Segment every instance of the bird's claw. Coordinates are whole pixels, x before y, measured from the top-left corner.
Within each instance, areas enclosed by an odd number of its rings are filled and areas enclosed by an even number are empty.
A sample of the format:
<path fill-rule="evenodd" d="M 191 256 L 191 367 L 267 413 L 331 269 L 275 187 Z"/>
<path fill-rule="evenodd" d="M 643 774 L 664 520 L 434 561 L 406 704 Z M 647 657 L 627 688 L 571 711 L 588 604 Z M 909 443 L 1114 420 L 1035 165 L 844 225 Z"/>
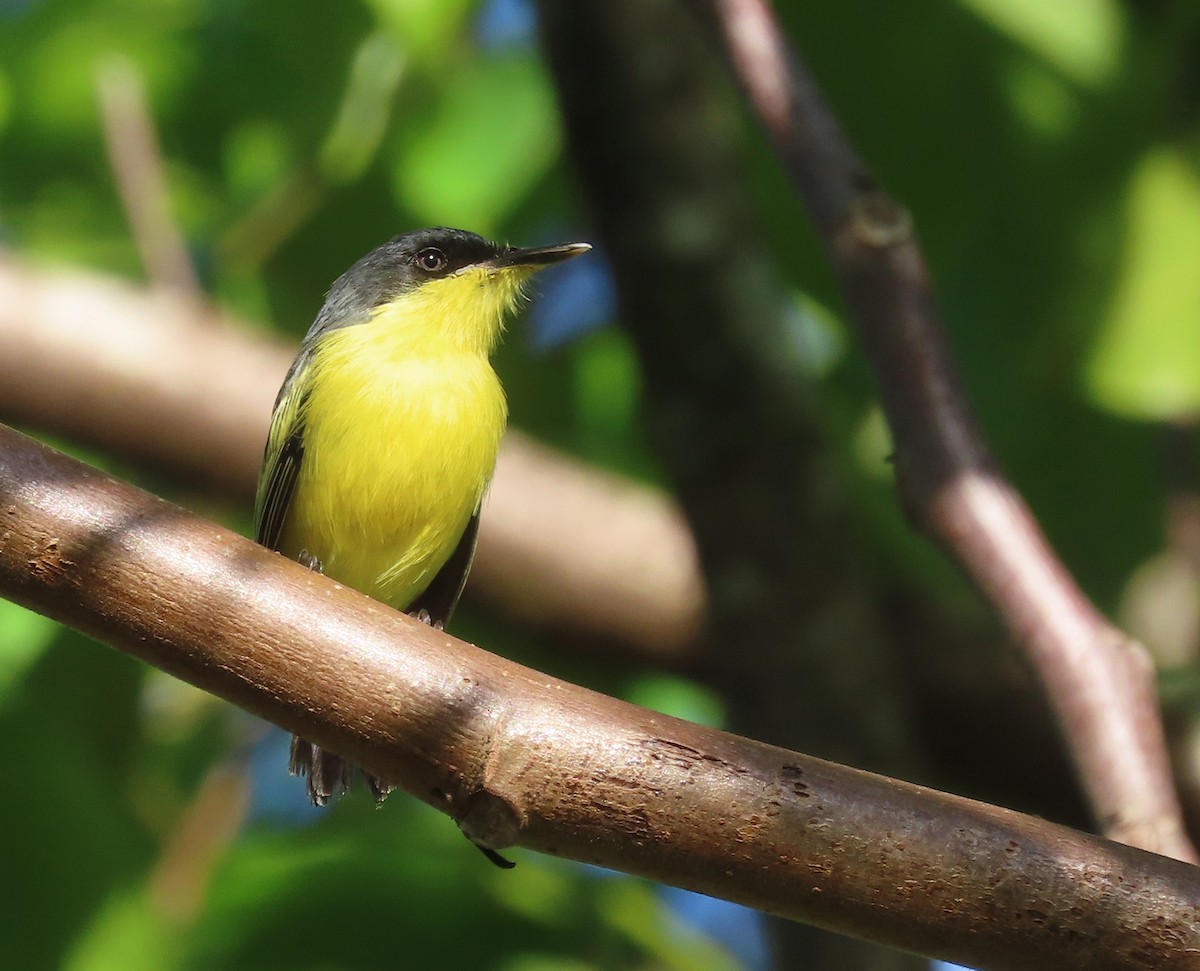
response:
<path fill-rule="evenodd" d="M 434 629 L 439 631 L 444 630 L 444 622 L 440 620 L 435 621 L 427 609 L 421 608 L 409 615 L 415 619 L 422 623 L 432 627 Z"/>
<path fill-rule="evenodd" d="M 306 550 L 301 550 L 296 560 L 303 566 L 308 569 L 323 575 L 324 573 L 324 567 L 322 561 Z"/>

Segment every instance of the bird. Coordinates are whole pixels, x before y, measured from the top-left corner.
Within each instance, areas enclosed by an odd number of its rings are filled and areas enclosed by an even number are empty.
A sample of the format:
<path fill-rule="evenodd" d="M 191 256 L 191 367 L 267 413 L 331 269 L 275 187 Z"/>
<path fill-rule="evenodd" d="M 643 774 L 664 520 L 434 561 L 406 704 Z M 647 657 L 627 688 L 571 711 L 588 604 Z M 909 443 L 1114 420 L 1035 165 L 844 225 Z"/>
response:
<path fill-rule="evenodd" d="M 256 494 L 254 529 L 257 542 L 331 578 L 441 629 L 447 624 L 463 589 L 474 556 L 482 500 L 492 477 L 507 418 L 506 396 L 489 360 L 529 278 L 540 269 L 581 255 L 592 248 L 585 242 L 516 249 L 464 230 L 436 227 L 403 233 L 365 254 L 333 283 L 285 378 L 275 403 Z M 289 771 L 307 778 L 308 796 L 319 806 L 351 783 L 354 767 L 339 756 L 296 736 L 290 750 Z M 378 778 L 362 773 L 378 802 L 390 791 Z"/>

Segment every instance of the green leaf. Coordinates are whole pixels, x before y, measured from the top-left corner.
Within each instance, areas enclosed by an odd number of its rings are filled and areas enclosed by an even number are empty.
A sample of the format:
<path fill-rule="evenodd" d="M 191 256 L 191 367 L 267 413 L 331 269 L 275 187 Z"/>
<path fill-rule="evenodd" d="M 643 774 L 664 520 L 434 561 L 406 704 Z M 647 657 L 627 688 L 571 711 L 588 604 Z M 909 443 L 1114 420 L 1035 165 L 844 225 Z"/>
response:
<path fill-rule="evenodd" d="M 1076 82 L 1089 86 L 1098 86 L 1113 78 L 1120 63 L 1125 41 L 1125 25 L 1120 4 L 1114 0 L 962 0 L 964 6 Z"/>
<path fill-rule="evenodd" d="M 725 721 L 723 704 L 719 695 L 710 688 L 692 680 L 672 675 L 647 673 L 637 677 L 625 692 L 625 700 L 649 709 L 711 727 L 722 727 Z"/>
<path fill-rule="evenodd" d="M 279 185 L 295 165 L 294 153 L 288 142 L 288 134 L 277 120 L 256 119 L 239 125 L 230 131 L 224 142 L 222 156 L 225 180 L 230 198 L 242 204 L 250 204 Z"/>
<path fill-rule="evenodd" d="M 539 62 L 527 56 L 519 55 L 465 64 L 445 89 L 437 111 L 406 132 L 400 144 L 394 172 L 396 197 L 424 223 L 465 226 L 481 233 L 492 233 L 545 173 L 559 153 L 560 135 L 552 86 Z"/>
<path fill-rule="evenodd" d="M 393 42 L 381 32 L 367 37 L 360 46 L 353 59 L 345 93 L 335 121 L 321 148 L 320 155 L 320 169 L 326 180 L 334 184 L 349 182 L 361 177 L 375 157 L 390 117 L 392 103 L 403 77 L 405 65 Z"/>
<path fill-rule="evenodd" d="M 65 629 L 0 705 L 0 736 L 20 758 L 21 784 L 9 787 L 0 806 L 0 830 L 5 834 L 4 863 L 6 879 L 20 893 L 10 893 L 0 911 L 0 938 L 17 948 L 14 967 L 59 968 L 80 943 L 107 921 L 96 914 L 113 905 L 112 894 L 139 881 L 150 863 L 154 845 L 141 823 L 134 818 L 125 792 L 138 731 L 136 708 L 141 671 L 137 663 Z"/>
<path fill-rule="evenodd" d="M 597 971 L 597 965 L 564 956 L 560 954 L 549 955 L 537 954 L 516 954 L 501 963 L 498 967 L 498 971 Z"/>
<path fill-rule="evenodd" d="M 742 966 L 721 947 L 703 934 L 685 925 L 670 914 L 649 883 L 619 878 L 605 885 L 600 894 L 602 912 L 610 924 L 653 958 L 660 967 L 674 971 L 737 971 Z"/>
<path fill-rule="evenodd" d="M 1127 198 L 1125 252 L 1109 311 L 1091 355 L 1086 372 L 1087 388 L 1098 403 L 1115 412 L 1140 418 L 1163 419 L 1194 413 L 1200 406 L 1200 275 L 1196 274 L 1200 253 L 1200 180 L 1194 166 L 1173 149 L 1160 147 L 1146 154 L 1135 171 Z"/>
<path fill-rule="evenodd" d="M 42 655 L 55 637 L 59 629 L 58 623 L 15 604 L 0 601 L 0 702 L 20 683 L 22 677 Z"/>
<path fill-rule="evenodd" d="M 6 74 L 0 70 L 0 134 L 2 134 L 9 123 L 12 114 L 14 95 L 11 82 Z"/>
<path fill-rule="evenodd" d="M 91 924 L 77 941 L 63 965 L 64 971 L 164 971 L 177 965 L 177 935 L 156 909 L 146 893 L 117 891 L 110 896 Z"/>
<path fill-rule="evenodd" d="M 368 0 L 368 4 L 380 24 L 393 35 L 404 53 L 423 63 L 434 65 L 445 55 L 447 50 L 460 35 L 467 17 L 476 5 L 474 0 Z"/>

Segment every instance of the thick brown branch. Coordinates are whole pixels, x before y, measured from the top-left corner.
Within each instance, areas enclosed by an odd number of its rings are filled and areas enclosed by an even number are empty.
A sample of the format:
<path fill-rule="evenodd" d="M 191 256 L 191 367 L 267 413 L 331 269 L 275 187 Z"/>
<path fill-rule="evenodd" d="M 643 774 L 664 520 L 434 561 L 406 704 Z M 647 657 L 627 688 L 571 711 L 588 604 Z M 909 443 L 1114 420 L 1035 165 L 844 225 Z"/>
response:
<path fill-rule="evenodd" d="M 837 274 L 850 313 L 875 370 L 895 442 L 897 471 L 904 501 L 913 518 L 960 561 L 1026 651 L 1051 697 L 1095 812 L 1110 837 L 1189 860 L 1198 858 L 1185 833 L 1171 778 L 1150 664 L 1142 647 L 1113 627 L 1093 606 L 1048 545 L 1032 513 L 995 465 L 968 405 L 942 329 L 924 261 L 912 231 L 910 216 L 879 189 L 799 60 L 786 46 L 767 0 L 709 0 L 696 4 L 716 21 L 737 76 L 811 214 Z"/>
<path fill-rule="evenodd" d="M 470 837 L 498 848 L 514 844 L 623 870 L 907 949 L 996 969 L 1182 969 L 1195 967 L 1200 951 L 1200 869 L 1017 814 L 844 767 L 649 712 L 532 671 L 436 632 L 205 521 L 0 427 L 0 591 L 349 757 L 455 818 Z"/>
<path fill-rule="evenodd" d="M 0 254 L 0 416 L 74 437 L 223 489 L 250 506 L 273 400 L 295 348 L 257 335 L 249 325 L 222 324 L 215 313 L 202 313 L 194 303 L 89 273 L 36 271 Z M 471 589 L 523 623 L 625 642 L 662 658 L 678 657 L 693 644 L 704 615 L 704 592 L 692 536 L 679 510 L 660 492 L 588 467 L 511 431 L 503 448 L 483 523 Z"/>

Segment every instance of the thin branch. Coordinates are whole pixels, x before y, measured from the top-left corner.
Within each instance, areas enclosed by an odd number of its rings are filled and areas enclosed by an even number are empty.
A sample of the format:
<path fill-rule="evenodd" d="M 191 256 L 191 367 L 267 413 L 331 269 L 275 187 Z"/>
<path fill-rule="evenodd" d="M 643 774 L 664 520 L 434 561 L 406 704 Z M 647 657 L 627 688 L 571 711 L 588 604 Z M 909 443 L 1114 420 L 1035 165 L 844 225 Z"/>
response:
<path fill-rule="evenodd" d="M 914 236 L 910 216 L 878 187 L 796 55 L 788 48 L 767 0 L 702 0 L 695 5 L 716 22 L 736 74 L 811 215 L 838 276 L 846 303 L 878 378 L 895 445 L 897 472 L 903 500 L 912 517 L 958 559 L 1027 653 L 1050 696 L 1097 817 L 1109 837 L 1188 860 L 1198 859 L 1185 833 L 1170 773 L 1150 663 L 1142 647 L 1110 624 L 1088 600 L 1048 544 L 1030 510 L 996 466 L 967 403 L 941 326 L 925 263 Z"/>
<path fill-rule="evenodd" d="M 172 290 L 185 297 L 199 301 L 201 292 L 184 240 L 172 216 L 160 148 L 146 100 L 144 87 L 133 63 L 126 58 L 114 55 L 104 61 L 97 70 L 96 86 L 108 155 L 128 222 L 135 238 L 148 278 L 154 286 Z"/>
<path fill-rule="evenodd" d="M 311 219 L 328 197 L 328 187 L 311 164 L 301 164 L 267 191 L 238 219 L 223 232 L 216 245 L 216 255 L 223 265 L 238 267 L 243 272 L 256 272 L 288 240 Z"/>
<path fill-rule="evenodd" d="M 0 426 L 0 592 L 344 755 L 453 817 L 473 840 L 498 848 L 517 845 L 633 873 L 910 950 L 991 969 L 1182 969 L 1195 967 L 1200 950 L 1200 868 L 1101 840 L 1047 822 L 844 767 L 650 712 L 543 675 L 455 640 L 211 524 Z"/>
<path fill-rule="evenodd" d="M 249 508 L 275 393 L 295 351 L 290 345 L 255 334 L 262 329 L 230 320 L 166 293 L 150 293 L 113 278 L 76 271 L 49 272 L 25 266 L 0 252 L 0 417 L 54 431 L 156 465 L 185 478 L 220 488 Z M 663 661 L 676 661 L 693 649 L 705 612 L 705 595 L 692 536 L 678 508 L 659 491 L 595 469 L 511 431 L 505 441 L 485 514 L 470 590 L 525 624 L 628 645 Z"/>

